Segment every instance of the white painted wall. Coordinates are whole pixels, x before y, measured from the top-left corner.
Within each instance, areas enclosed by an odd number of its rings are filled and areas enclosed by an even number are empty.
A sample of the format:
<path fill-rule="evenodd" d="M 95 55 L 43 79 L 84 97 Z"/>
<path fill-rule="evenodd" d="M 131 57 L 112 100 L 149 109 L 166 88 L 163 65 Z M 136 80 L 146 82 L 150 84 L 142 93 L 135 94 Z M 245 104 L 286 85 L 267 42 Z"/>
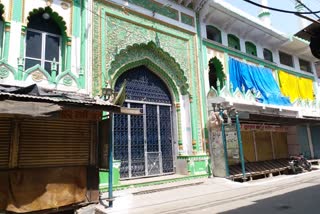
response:
<path fill-rule="evenodd" d="M 247 41 L 253 42 L 256 46 L 257 50 L 257 57 L 261 59 L 264 59 L 263 54 L 263 49 L 265 48 L 271 51 L 273 55 L 273 60 L 278 66 L 283 68 L 285 69 L 292 70 L 296 72 L 305 74 L 310 75 L 315 75 L 300 70 L 299 61 L 299 56 L 296 56 L 295 53 L 291 53 L 286 51 L 281 51 L 283 52 L 293 56 L 294 67 L 292 67 L 280 64 L 279 53 L 279 49 L 274 49 L 274 48 L 259 42 L 263 42 L 263 40 L 258 42 L 256 42 L 243 38 L 236 34 L 233 33 L 231 28 L 227 33 L 225 30 L 218 28 L 221 32 L 222 41 L 222 45 L 228 47 L 228 34 L 232 34 L 236 36 L 240 39 L 241 52 L 246 53 L 245 44 L 246 40 Z M 210 25 L 215 26 L 214 23 L 205 23 L 201 23 L 202 31 L 205 32 L 205 33 L 202 34 L 202 38 L 206 38 L 206 26 L 207 24 Z M 312 65 L 314 68 L 314 63 L 311 61 L 302 57 L 303 60 L 309 61 Z M 210 59 L 208 55 L 208 60 Z"/>
<path fill-rule="evenodd" d="M 80 70 L 80 58 L 81 44 L 80 37 L 78 37 L 72 36 L 71 56 L 71 71 L 77 75 L 78 77 Z"/>
<path fill-rule="evenodd" d="M 12 21 L 11 22 L 10 33 L 9 50 L 8 63 L 12 66 L 17 69 L 18 67 L 18 58 L 20 54 L 20 48 L 21 32 L 21 28 L 22 26 L 20 22 Z"/>

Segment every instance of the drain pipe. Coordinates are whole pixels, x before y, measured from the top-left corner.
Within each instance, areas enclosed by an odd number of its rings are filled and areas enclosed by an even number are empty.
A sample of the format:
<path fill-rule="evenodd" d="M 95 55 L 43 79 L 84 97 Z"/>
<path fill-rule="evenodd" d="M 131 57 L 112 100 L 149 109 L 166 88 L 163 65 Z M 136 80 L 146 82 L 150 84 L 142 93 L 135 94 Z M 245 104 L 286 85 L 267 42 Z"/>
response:
<path fill-rule="evenodd" d="M 245 180 L 246 176 L 245 169 L 245 164 L 243 150 L 241 135 L 240 125 L 238 111 L 236 111 L 236 124 L 237 134 L 239 150 L 240 155 L 241 165 L 243 177 Z"/>
<path fill-rule="evenodd" d="M 109 203 L 109 207 L 112 207 L 113 205 L 113 118 L 114 114 L 113 112 L 109 112 L 110 127 L 109 128 L 109 174 L 108 189 Z"/>

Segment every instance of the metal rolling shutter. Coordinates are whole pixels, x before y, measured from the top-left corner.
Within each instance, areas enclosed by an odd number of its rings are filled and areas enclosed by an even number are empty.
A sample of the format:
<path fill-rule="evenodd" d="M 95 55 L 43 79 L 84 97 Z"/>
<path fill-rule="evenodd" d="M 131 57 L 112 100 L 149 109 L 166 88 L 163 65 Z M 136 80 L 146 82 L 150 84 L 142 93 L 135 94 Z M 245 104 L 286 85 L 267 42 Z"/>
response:
<path fill-rule="evenodd" d="M 1 169 L 5 168 L 9 168 L 10 149 L 11 137 L 11 130 L 12 124 L 11 126 L 11 121 L 7 120 L 0 120 L 0 167 Z"/>
<path fill-rule="evenodd" d="M 21 122 L 20 127 L 19 155 L 18 166 L 23 168 L 32 167 L 60 166 L 73 165 L 88 165 L 89 159 L 91 138 L 92 140 L 91 131 L 91 125 L 87 122 L 52 121 L 40 120 L 26 120 Z"/>
<path fill-rule="evenodd" d="M 255 131 L 255 138 L 257 150 L 258 161 L 272 160 L 273 158 L 272 146 L 271 139 L 271 135 L 269 131 Z"/>

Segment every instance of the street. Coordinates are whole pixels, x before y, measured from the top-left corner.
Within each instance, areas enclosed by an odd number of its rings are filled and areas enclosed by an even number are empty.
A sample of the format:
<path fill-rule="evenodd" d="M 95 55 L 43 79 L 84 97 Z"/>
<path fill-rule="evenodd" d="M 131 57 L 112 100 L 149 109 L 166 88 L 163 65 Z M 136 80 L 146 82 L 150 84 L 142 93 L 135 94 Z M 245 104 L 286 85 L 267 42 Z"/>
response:
<path fill-rule="evenodd" d="M 178 214 L 182 213 L 186 214 L 211 213 L 257 213 L 261 214 L 268 213 L 317 213 L 318 203 L 320 196 L 320 171 L 314 171 L 296 175 L 284 175 L 242 183 L 238 183 L 219 178 L 204 179 L 200 179 L 190 184 L 182 184 L 180 188 L 177 183 L 173 186 L 167 185 L 162 185 L 150 187 L 143 189 L 127 190 L 116 192 L 117 197 L 112 208 L 105 209 L 101 204 L 97 208 L 106 213 L 122 214 L 123 213 Z"/>

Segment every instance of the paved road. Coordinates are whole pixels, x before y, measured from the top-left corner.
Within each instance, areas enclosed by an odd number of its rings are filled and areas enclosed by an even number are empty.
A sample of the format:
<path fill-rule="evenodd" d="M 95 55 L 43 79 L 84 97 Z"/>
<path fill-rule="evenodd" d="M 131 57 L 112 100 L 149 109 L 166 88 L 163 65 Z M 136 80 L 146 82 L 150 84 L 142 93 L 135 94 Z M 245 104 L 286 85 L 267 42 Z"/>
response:
<path fill-rule="evenodd" d="M 133 192 L 118 192 L 119 197 L 115 200 L 113 209 L 103 209 L 101 205 L 99 208 L 107 213 L 120 214 L 130 213 L 134 214 L 138 213 L 155 214 L 202 214 L 206 213 L 241 214 L 248 214 L 252 213 L 265 214 L 290 213 L 294 214 L 307 213 L 320 213 L 319 209 L 320 205 L 320 170 L 297 175 L 285 175 L 244 183 L 237 183 L 218 178 L 202 180 L 194 185 L 176 188 L 172 189 L 166 186 L 154 187 L 160 190 L 152 193 L 136 190 Z"/>

